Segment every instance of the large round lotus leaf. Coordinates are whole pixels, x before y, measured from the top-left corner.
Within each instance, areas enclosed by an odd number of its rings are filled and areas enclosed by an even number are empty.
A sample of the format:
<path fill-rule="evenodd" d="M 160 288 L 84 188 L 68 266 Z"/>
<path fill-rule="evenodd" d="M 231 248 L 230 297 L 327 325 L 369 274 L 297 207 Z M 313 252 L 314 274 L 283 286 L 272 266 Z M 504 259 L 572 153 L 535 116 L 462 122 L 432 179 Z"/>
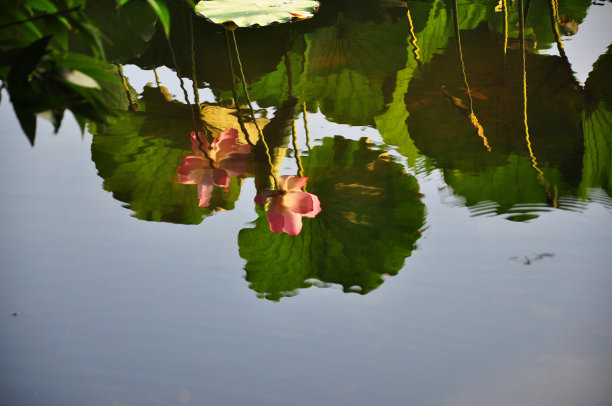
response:
<path fill-rule="evenodd" d="M 305 190 L 319 197 L 322 211 L 314 218 L 303 218 L 303 228 L 298 236 L 271 232 L 266 213 L 260 212 L 254 228 L 241 229 L 238 238 L 240 254 L 246 261 L 246 278 L 253 290 L 267 299 L 278 300 L 282 297 L 294 295 L 296 290 L 314 284 L 321 286 L 330 283 L 341 285 L 344 291 L 357 291 L 364 294 L 377 288 L 384 280 L 384 275 L 395 275 L 402 267 L 406 258 L 410 256 L 420 235 L 420 229 L 425 223 L 425 210 L 416 178 L 404 172 L 403 166 L 365 140 L 355 141 L 338 137 L 323 139 L 323 145 L 313 148 L 309 155 L 302 157 L 305 175 L 309 177 Z"/>
<path fill-rule="evenodd" d="M 198 207 L 198 194 L 196 185 L 187 185 L 177 183 L 177 169 L 181 164 L 183 157 L 193 154 L 189 135 L 193 128 L 191 112 L 189 106 L 169 100 L 169 95 L 162 89 L 146 87 L 138 103 L 138 112 L 119 112 L 105 124 L 90 124 L 89 129 L 93 135 L 92 156 L 100 177 L 104 180 L 104 189 L 112 193 L 114 198 L 124 203 L 124 207 L 133 211 L 133 216 L 142 220 L 167 222 L 181 224 L 198 224 L 207 216 L 217 211 L 233 209 L 241 188 L 241 179 L 233 177 L 227 191 L 219 187 L 214 188 L 209 206 L 205 208 Z"/>
<path fill-rule="evenodd" d="M 287 22 L 294 18 L 304 19 L 312 17 L 320 2 L 309 0 L 259 0 L 255 1 L 235 0 L 211 0 L 209 1 L 201 1 L 197 4 L 195 9 L 196 13 L 218 24 L 233 23 L 239 27 L 260 26 L 265 26 L 276 22 L 280 23 Z"/>
<path fill-rule="evenodd" d="M 483 172 L 493 167 L 506 165 L 509 154 L 513 153 L 530 158 L 525 135 L 523 116 L 523 75 L 520 51 L 509 49 L 505 61 L 498 39 L 485 24 L 476 29 L 462 32 L 462 51 L 469 91 L 464 82 L 462 68 L 457 58 L 456 44 L 451 44 L 445 53 L 434 56 L 420 75 L 413 77 L 404 101 L 409 114 L 407 123 L 411 138 L 420 152 L 435 160 L 440 168 L 465 172 Z M 567 182 L 576 186 L 579 182 L 583 144 L 580 122 L 580 94 L 574 84 L 569 67 L 557 56 L 528 53 L 526 57 L 527 76 L 528 122 L 531 146 L 540 168 L 559 168 Z M 488 153 L 478 133 L 478 129 L 469 120 L 470 95 L 474 112 L 493 151 Z"/>

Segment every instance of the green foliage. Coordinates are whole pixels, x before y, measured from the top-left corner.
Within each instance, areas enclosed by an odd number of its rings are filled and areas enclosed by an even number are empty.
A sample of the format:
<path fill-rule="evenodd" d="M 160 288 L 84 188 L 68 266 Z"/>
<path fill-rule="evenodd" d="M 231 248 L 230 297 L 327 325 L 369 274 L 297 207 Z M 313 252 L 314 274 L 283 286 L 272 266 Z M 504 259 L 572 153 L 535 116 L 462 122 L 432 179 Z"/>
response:
<path fill-rule="evenodd" d="M 265 213 L 260 212 L 254 228 L 243 229 L 238 236 L 240 254 L 247 262 L 245 268 L 251 289 L 271 300 L 278 300 L 283 296 L 295 294 L 295 290 L 309 286 L 312 278 L 324 284 L 329 283 L 340 284 L 346 292 L 357 288 L 362 295 L 376 288 L 383 282 L 383 275 L 395 275 L 402 267 L 406 257 L 410 256 L 424 224 L 425 212 L 416 178 L 403 172 L 403 166 L 364 140 L 352 141 L 337 137 L 323 139 L 323 145 L 312 149 L 308 156 L 302 157 L 305 173 L 310 178 L 305 189 L 319 198 L 322 210 L 314 219 L 304 218 L 302 232 L 296 236 L 271 232 Z"/>
<path fill-rule="evenodd" d="M 491 168 L 481 173 L 473 173 L 469 174 L 448 170 L 444 172 L 444 178 L 455 194 L 465 197 L 465 205 L 469 207 L 477 206 L 482 202 L 495 202 L 484 210 L 479 211 L 479 214 L 510 214 L 514 215 L 519 212 L 526 214 L 532 214 L 542 209 L 537 206 L 552 206 L 555 193 L 563 193 L 567 188 L 558 169 L 545 169 L 542 177 L 538 177 L 538 172 L 534 169 L 530 158 L 511 154 L 506 165 Z"/>
<path fill-rule="evenodd" d="M 108 124 L 97 124 L 90 127 L 90 131 L 94 136 L 92 146 L 92 158 L 100 175 L 104 180 L 104 189 L 112 193 L 117 200 L 124 202 L 136 218 L 149 221 L 161 221 L 180 224 L 199 224 L 205 216 L 219 210 L 232 210 L 240 192 L 241 180 L 233 178 L 227 191 L 217 187 L 213 190 L 210 206 L 205 208 L 198 207 L 198 195 L 196 185 L 186 185 L 177 183 L 177 171 L 183 157 L 193 154 L 189 134 L 194 129 L 190 107 L 176 102 L 168 101 L 158 88 L 147 87 L 138 101 L 138 112 L 123 111 L 110 119 Z"/>
<path fill-rule="evenodd" d="M 249 94 L 251 99 L 265 106 L 281 104 L 290 96 L 307 103 L 317 102 L 319 107 L 329 120 L 340 123 L 354 125 L 372 125 L 374 116 L 382 112 L 391 89 L 388 85 L 394 82 L 395 72 L 406 65 L 405 40 L 409 28 L 406 21 L 375 23 L 357 23 L 348 19 L 340 13 L 334 25 L 327 27 L 319 27 L 312 32 L 294 40 L 273 71 L 263 76 L 260 80 L 249 83 Z M 237 88 L 240 103 L 246 102 L 241 88 Z M 224 91 L 222 97 L 231 97 L 231 92 Z M 243 60 L 244 65 L 249 67 L 251 60 Z"/>
<path fill-rule="evenodd" d="M 170 16 L 168 8 L 163 0 L 147 0 L 147 2 L 156 15 L 163 26 L 166 37 L 169 37 L 170 33 Z"/>
<path fill-rule="evenodd" d="M 17 117 L 26 136 L 33 145 L 35 139 L 37 114 L 49 118 L 58 131 L 66 109 L 70 109 L 81 124 L 86 119 L 102 121 L 113 112 L 104 103 L 105 86 L 116 79 L 107 74 L 103 60 L 104 55 L 99 32 L 90 24 L 86 14 L 82 10 L 83 2 L 38 0 L 12 3 L 5 0 L 0 5 L 7 13 L 0 20 L 0 79 L 5 83 Z M 68 33 L 71 31 L 86 38 L 94 57 L 69 52 Z"/>
<path fill-rule="evenodd" d="M 585 150 L 583 165 L 582 180 L 580 186 L 580 197 L 587 199 L 589 188 L 602 188 L 607 192 L 608 196 L 612 196 L 612 113 L 602 101 L 597 109 L 589 114 L 584 113 L 583 122 Z"/>
<path fill-rule="evenodd" d="M 8 0 L 0 0 L 0 7 L 4 10 L 0 17 L 0 78 L 7 89 L 17 117 L 27 138 L 33 145 L 36 132 L 36 116 L 48 117 L 58 131 L 66 109 L 71 110 L 81 127 L 86 119 L 102 123 L 113 113 L 105 101 L 114 96 L 107 89 L 117 79 L 108 73 L 104 43 L 108 38 L 98 29 L 98 24 L 104 25 L 116 43 L 122 41 L 132 43 L 131 36 L 143 41 L 152 36 L 152 29 L 145 30 L 147 23 L 139 23 L 138 18 L 146 20 L 148 13 L 139 11 L 139 17 L 135 19 L 133 13 L 127 12 L 127 24 L 123 24 L 122 11 L 116 10 L 114 2 L 95 2 L 90 8 L 85 0 L 30 0 L 26 2 L 15 2 Z M 169 12 L 164 0 L 148 0 L 151 9 L 159 19 L 167 35 L 169 35 Z M 133 27 L 131 32 L 139 35 L 125 35 L 121 39 L 112 34 L 114 27 L 105 26 L 105 21 L 113 21 L 115 25 Z M 104 12 L 96 13 L 102 7 L 101 3 L 105 3 Z M 117 6 L 122 6 L 126 1 L 121 1 Z M 104 21 L 101 16 L 109 17 Z"/>
<path fill-rule="evenodd" d="M 593 70 L 590 74 L 585 84 L 585 91 L 587 95 L 587 106 L 583 113 L 584 153 L 582 180 L 580 186 L 580 196 L 584 198 L 588 197 L 589 188 L 603 188 L 607 193 L 612 198 L 612 79 L 609 74 L 612 67 L 612 45 L 610 45 L 605 54 L 601 55 L 593 66 Z"/>
<path fill-rule="evenodd" d="M 459 170 L 465 173 L 483 171 L 494 166 L 504 166 L 510 153 L 529 156 L 523 114 L 522 70 L 518 50 L 510 50 L 505 58 L 495 35 L 484 25 L 462 33 L 463 53 L 466 75 L 470 91 L 465 86 L 454 42 L 444 53 L 433 57 L 422 74 L 414 77 L 405 98 L 405 104 L 409 114 L 407 122 L 410 135 L 420 152 L 436 160 L 440 168 Z M 581 108 L 581 94 L 574 84 L 571 72 L 561 58 L 547 55 L 527 54 L 527 70 L 528 126 L 532 148 L 540 167 L 557 167 L 561 169 L 568 184 L 578 185 L 582 153 Z M 468 93 L 472 96 L 473 110 L 493 151 L 488 153 L 475 127 L 466 116 L 466 107 L 470 105 Z"/>

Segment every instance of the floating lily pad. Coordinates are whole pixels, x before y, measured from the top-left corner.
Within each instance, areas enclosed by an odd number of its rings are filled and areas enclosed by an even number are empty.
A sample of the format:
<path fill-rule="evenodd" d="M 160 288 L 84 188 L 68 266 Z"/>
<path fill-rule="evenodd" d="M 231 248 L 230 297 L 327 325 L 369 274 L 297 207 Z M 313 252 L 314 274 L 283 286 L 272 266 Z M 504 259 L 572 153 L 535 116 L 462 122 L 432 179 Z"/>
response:
<path fill-rule="evenodd" d="M 294 0 L 290 1 L 282 0 L 259 0 L 254 2 L 241 0 L 213 0 L 209 1 L 201 1 L 197 4 L 195 9 L 196 13 L 218 24 L 234 24 L 239 27 L 264 26 L 274 23 L 282 23 L 291 21 L 293 19 L 306 19 L 312 17 L 319 5 L 319 1 L 305 0 Z"/>

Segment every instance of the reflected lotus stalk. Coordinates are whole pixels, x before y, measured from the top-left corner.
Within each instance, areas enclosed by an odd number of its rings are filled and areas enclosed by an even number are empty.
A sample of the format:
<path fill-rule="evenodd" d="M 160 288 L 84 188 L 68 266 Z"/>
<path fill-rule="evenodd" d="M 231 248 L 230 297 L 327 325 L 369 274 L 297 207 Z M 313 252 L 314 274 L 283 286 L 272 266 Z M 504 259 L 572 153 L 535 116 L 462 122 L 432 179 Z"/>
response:
<path fill-rule="evenodd" d="M 267 215 L 271 231 L 277 233 L 283 231 L 291 235 L 296 236 L 301 232 L 302 226 L 302 217 L 314 218 L 321 210 L 319 199 L 316 195 L 305 192 L 301 189 L 306 185 L 308 178 L 291 175 L 283 175 L 278 180 L 278 184 L 279 190 L 263 190 L 254 198 L 257 204 L 265 205 L 270 198 L 270 202 Z"/>
<path fill-rule="evenodd" d="M 192 148 L 196 155 L 183 158 L 182 166 L 178 168 L 179 178 L 178 182 L 184 184 L 198 184 L 199 207 L 209 207 L 213 185 L 228 188 L 231 178 L 243 174 L 247 171 L 247 161 L 250 150 L 250 145 L 237 143 L 238 139 L 238 133 L 236 129 L 228 129 L 220 134 L 210 145 L 202 133 L 191 132 Z"/>

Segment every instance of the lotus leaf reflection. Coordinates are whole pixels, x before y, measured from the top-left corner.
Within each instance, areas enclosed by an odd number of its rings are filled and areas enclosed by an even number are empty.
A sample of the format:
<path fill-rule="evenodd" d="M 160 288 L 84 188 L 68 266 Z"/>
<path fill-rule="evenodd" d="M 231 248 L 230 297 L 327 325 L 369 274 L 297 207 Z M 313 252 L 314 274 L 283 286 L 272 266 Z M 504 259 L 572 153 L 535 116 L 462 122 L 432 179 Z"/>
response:
<path fill-rule="evenodd" d="M 194 198 L 195 191 L 192 187 L 177 183 L 177 167 L 181 165 L 182 158 L 193 153 L 189 137 L 185 136 L 193 130 L 192 112 L 189 106 L 175 101 L 170 101 L 170 96 L 164 88 L 145 86 L 139 99 L 134 91 L 132 100 L 137 100 L 139 108 L 137 112 L 127 112 L 127 104 L 111 118 L 107 124 L 90 124 L 89 131 L 93 134 L 92 157 L 100 176 L 104 181 L 104 189 L 112 193 L 114 198 L 124 203 L 124 207 L 133 211 L 133 216 L 141 220 L 167 222 L 181 224 L 199 224 L 203 218 L 218 210 L 231 210 L 240 193 L 241 185 L 240 178 L 232 178 L 228 187 L 229 192 L 219 188 L 213 189 L 209 207 L 198 207 L 198 200 Z"/>
<path fill-rule="evenodd" d="M 376 289 L 383 281 L 383 275 L 395 275 L 402 267 L 406 258 L 410 256 L 424 224 L 425 212 L 417 180 L 405 172 L 403 165 L 393 161 L 389 155 L 364 139 L 356 142 L 339 137 L 325 138 L 322 145 L 312 149 L 308 155 L 302 157 L 304 172 L 310 175 L 307 191 L 317 196 L 323 209 L 314 220 L 305 222 L 298 236 L 293 236 L 283 233 L 271 233 L 268 219 L 261 209 L 254 228 L 241 229 L 238 238 L 240 254 L 246 261 L 246 278 L 252 289 L 272 301 L 294 294 L 297 289 L 310 286 L 310 280 L 341 285 L 346 292 L 358 290 L 362 295 Z"/>

